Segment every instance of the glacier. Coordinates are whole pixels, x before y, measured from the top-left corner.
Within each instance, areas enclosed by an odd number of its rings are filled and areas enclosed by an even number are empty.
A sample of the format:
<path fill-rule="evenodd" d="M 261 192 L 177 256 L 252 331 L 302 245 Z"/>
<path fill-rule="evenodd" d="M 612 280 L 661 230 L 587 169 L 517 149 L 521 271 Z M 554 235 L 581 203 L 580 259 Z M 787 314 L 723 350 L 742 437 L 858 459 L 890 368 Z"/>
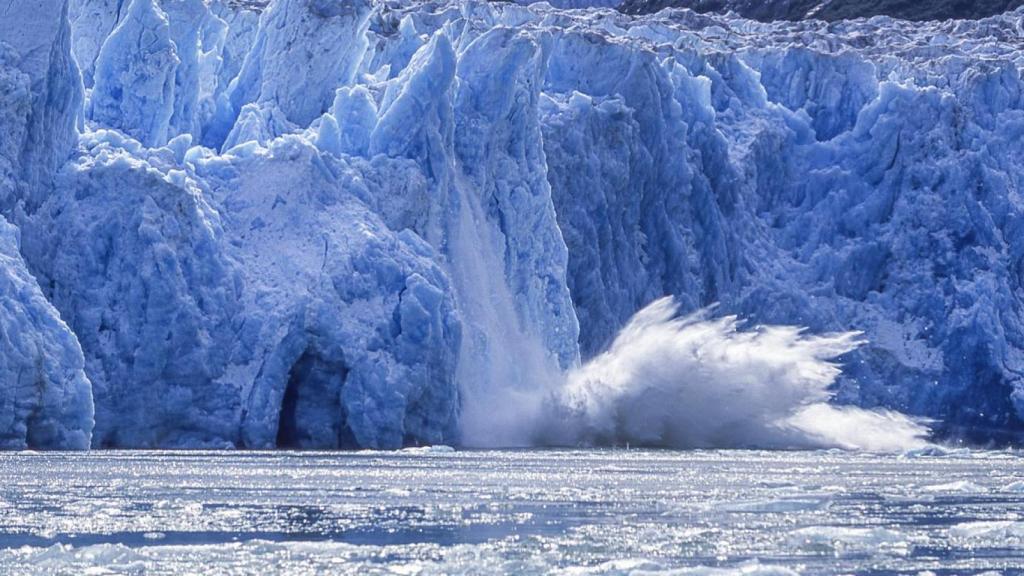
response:
<path fill-rule="evenodd" d="M 38 285 L 27 269 L 18 251 L 18 230 L 0 218 L 0 292 L 5 296 L 0 303 L 0 341 L 4 352 L 0 357 L 0 378 L 4 384 L 0 391 L 0 449 L 83 449 L 89 447 L 94 423 L 92 388 L 84 370 L 83 353 L 75 336 L 61 319 L 57 311 L 44 297 Z"/>
<path fill-rule="evenodd" d="M 762 22 L 677 8 L 634 17 L 609 8 L 612 2 L 494 3 L 475 0 L 372 1 L 362 0 L 43 0 L 0 8 L 0 335 L 0 447 L 389 448 L 420 444 L 505 445 L 627 442 L 674 446 L 889 446 L 887 427 L 916 447 L 923 429 L 897 412 L 928 420 L 936 439 L 1003 443 L 1020 441 L 1024 428 L 1024 329 L 1022 322 L 1024 138 L 1024 8 L 979 20 L 909 22 L 885 17 L 837 21 Z M 671 295 L 674 311 L 742 320 L 678 320 L 657 305 Z M 713 432 L 715 418 L 737 423 L 733 433 Z M 849 423 L 841 433 L 822 428 L 828 419 Z M 805 326 L 810 335 L 764 325 Z M 639 324 L 652 333 L 626 337 Z M 701 334 L 701 345 L 678 344 Z"/>
<path fill-rule="evenodd" d="M 810 18 L 829 21 L 836 21 L 877 16 L 886 16 L 915 21 L 924 21 L 958 19 L 975 19 L 992 16 L 1021 7 L 1024 3 L 1020 0 L 973 0 L 969 3 L 955 0 L 877 0 L 834 2 L 830 0 L 612 0 L 611 4 L 624 13 L 633 14 L 653 13 L 666 8 L 685 8 L 700 12 L 736 13 L 746 18 L 768 21 L 777 20 L 801 20 Z"/>

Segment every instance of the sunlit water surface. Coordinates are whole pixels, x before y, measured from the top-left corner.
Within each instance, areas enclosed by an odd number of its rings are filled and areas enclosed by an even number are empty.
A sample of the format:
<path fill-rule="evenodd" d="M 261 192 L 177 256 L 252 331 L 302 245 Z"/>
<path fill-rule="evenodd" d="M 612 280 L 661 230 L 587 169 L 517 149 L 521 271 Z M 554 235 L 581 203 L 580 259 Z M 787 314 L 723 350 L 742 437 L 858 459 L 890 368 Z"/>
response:
<path fill-rule="evenodd" d="M 456 452 L 434 449 L 388 453 L 188 452 L 95 452 L 88 454 L 0 454 L 0 573 L 81 574 L 270 574 L 485 574 L 500 573 L 629 574 L 673 571 L 702 574 L 973 573 L 991 570 L 1005 574 L 1024 573 L 1024 454 L 1017 452 L 941 452 L 880 456 L 836 452 L 497 451 Z"/>

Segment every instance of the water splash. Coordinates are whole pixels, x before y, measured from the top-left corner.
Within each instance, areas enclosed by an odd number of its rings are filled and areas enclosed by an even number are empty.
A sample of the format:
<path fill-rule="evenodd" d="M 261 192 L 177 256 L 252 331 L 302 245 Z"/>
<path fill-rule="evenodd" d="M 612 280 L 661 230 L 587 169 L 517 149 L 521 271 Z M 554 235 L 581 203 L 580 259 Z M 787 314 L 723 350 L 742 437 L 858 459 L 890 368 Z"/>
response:
<path fill-rule="evenodd" d="M 833 359 L 862 345 L 859 333 L 840 333 L 815 336 L 795 327 L 769 326 L 741 331 L 737 317 L 711 318 L 708 310 L 682 317 L 673 298 L 660 299 L 636 314 L 604 353 L 546 385 L 520 397 L 504 395 L 501 405 L 512 413 L 529 415 L 516 426 L 505 420 L 503 434 L 517 445 L 558 446 L 640 445 L 679 448 L 768 448 L 781 449 L 836 448 L 875 451 L 897 451 L 922 448 L 928 431 L 924 425 L 899 413 L 829 405 L 831 386 L 841 371 Z"/>
<path fill-rule="evenodd" d="M 682 448 L 838 448 L 889 451 L 923 447 L 927 428 L 898 413 L 828 405 L 829 389 L 842 370 L 831 360 L 864 344 L 858 333 L 840 333 L 815 336 L 795 327 L 767 326 L 742 331 L 735 316 L 712 319 L 708 310 L 682 317 L 673 298 L 662 298 L 634 315 L 606 352 L 566 375 L 565 384 L 548 399 L 549 416 L 536 434 L 541 444 L 578 445 L 634 444 Z"/>

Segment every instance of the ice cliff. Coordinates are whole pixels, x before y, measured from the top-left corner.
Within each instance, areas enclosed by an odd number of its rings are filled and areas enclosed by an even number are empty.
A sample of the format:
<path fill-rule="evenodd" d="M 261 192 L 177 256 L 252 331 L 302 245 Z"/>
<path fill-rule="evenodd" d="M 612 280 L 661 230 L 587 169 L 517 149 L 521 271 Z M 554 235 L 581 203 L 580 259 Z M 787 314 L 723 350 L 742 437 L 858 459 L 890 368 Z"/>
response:
<path fill-rule="evenodd" d="M 715 314 L 739 314 L 747 323 L 720 331 L 721 346 L 652 346 L 652 355 L 727 350 L 706 374 L 743 383 L 765 366 L 779 386 L 803 386 L 802 359 L 748 363 L 734 346 L 759 324 L 800 325 L 817 332 L 863 331 L 866 346 L 816 348 L 799 337 L 754 339 L 780 354 L 795 348 L 818 369 L 809 396 L 772 407 L 786 421 L 825 401 L 933 418 L 940 437 L 1014 442 L 1024 433 L 1023 206 L 1024 110 L 1024 14 L 1020 10 L 974 22 L 911 23 L 889 19 L 765 23 L 675 9 L 636 18 L 616 11 L 473 1 L 372 2 L 357 0 L 31 0 L 0 8 L 0 214 L 9 221 L 0 237 L 0 336 L 0 436 L 8 447 L 390 447 L 426 443 L 517 443 L 509 422 L 569 373 L 568 395 L 623 386 L 629 376 L 600 372 L 636 363 L 590 361 L 617 342 L 633 315 L 668 294 L 684 312 L 719 304 Z M 719 435 L 690 436 L 671 419 L 697 417 L 680 409 L 634 438 L 650 444 L 714 445 Z M 572 415 L 583 424 L 563 441 L 615 441 L 589 414 Z M 700 381 L 688 374 L 669 400 L 685 405 Z M 607 398 L 632 398 L 620 391 L 595 400 L 603 419 L 625 409 Z M 693 364 L 674 358 L 662 365 L 704 374 L 705 358 Z M 700 395 L 705 409 L 745 399 Z M 842 376 L 822 365 L 841 352 Z"/>
<path fill-rule="evenodd" d="M 615 2 L 616 8 L 628 14 L 650 14 L 666 8 L 684 8 L 703 13 L 710 12 L 726 13 L 733 12 L 743 17 L 764 21 L 781 20 L 799 20 L 811 18 L 832 21 L 879 16 L 885 16 L 915 21 L 986 18 L 1021 7 L 1024 3 L 1020 0 L 973 0 L 969 1 L 951 0 L 845 0 L 841 1 L 825 0 L 622 0 Z"/>
<path fill-rule="evenodd" d="M 93 423 L 93 403 L 91 387 L 83 369 L 83 354 L 75 336 L 61 320 L 56 310 L 47 301 L 18 253 L 18 230 L 0 218 L 0 294 L 4 295 L 0 303 L 0 383 L 0 449 L 48 448 L 81 449 L 89 447 Z"/>
<path fill-rule="evenodd" d="M 93 403 L 91 385 L 83 369 L 83 353 L 77 339 L 48 300 L 20 254 L 20 232 L 0 214 L 0 449 L 46 448 L 84 449 L 89 446 L 93 423 Z M 70 52 L 70 30 L 65 2 L 34 2 L 3 8 L 0 34 L 0 213 L 11 214 L 15 209 L 30 210 L 43 201 L 52 174 L 72 152 L 77 139 L 77 108 L 81 106 L 80 79 Z"/>

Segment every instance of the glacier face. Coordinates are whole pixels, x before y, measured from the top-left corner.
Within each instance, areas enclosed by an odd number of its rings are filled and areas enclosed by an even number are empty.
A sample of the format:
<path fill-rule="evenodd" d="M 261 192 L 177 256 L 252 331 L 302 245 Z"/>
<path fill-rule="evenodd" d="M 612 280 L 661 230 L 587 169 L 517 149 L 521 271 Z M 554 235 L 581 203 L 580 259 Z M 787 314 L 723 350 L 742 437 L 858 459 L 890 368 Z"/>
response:
<path fill-rule="evenodd" d="M 936 419 L 939 434 L 981 440 L 1017 440 L 1024 427 L 1024 326 L 1021 319 L 1024 98 L 1022 91 L 1024 12 L 977 21 L 915 24 L 883 18 L 835 23 L 763 23 L 679 10 L 635 18 L 607 9 L 565 11 L 543 4 L 275 0 L 268 5 L 222 0 L 48 0 L 43 7 L 4 13 L 0 34 L 0 213 L 21 230 L 20 248 L 8 240 L 0 270 L 18 281 L 2 293 L 19 352 L 0 351 L 0 367 L 24 365 L 27 349 L 48 350 L 43 392 L 32 400 L 19 380 L 0 380 L 12 403 L 11 437 L 23 438 L 29 412 L 60 433 L 29 444 L 79 447 L 90 441 L 96 447 L 392 447 L 420 443 L 459 443 L 502 427 L 502 412 L 545 380 L 602 352 L 635 312 L 666 294 L 688 311 L 715 304 L 754 323 L 797 324 L 821 332 L 862 330 L 869 344 L 848 353 L 833 392 L 840 403 L 893 409 Z"/>
<path fill-rule="evenodd" d="M 5 8 L 0 34 L 0 106 L 3 112 L 0 134 L 0 210 L 7 214 L 20 200 L 31 210 L 41 202 L 51 175 L 67 158 L 77 142 L 77 126 L 82 99 L 80 76 L 70 49 L 72 35 L 68 20 L 68 3 L 61 0 L 49 0 L 16 7 L 12 4 Z"/>
<path fill-rule="evenodd" d="M 90 383 L 83 369 L 83 353 L 75 336 L 46 299 L 20 256 L 17 229 L 0 218 L 0 300 L 0 380 L 4 383 L 0 390 L 0 449 L 83 449 L 89 447 L 93 424 L 93 401 Z"/>
<path fill-rule="evenodd" d="M 836 21 L 877 16 L 886 16 L 915 21 L 959 19 L 978 19 L 1000 14 L 1021 7 L 1024 3 L 1020 0 L 973 0 L 969 2 L 954 0 L 849 0 L 841 2 L 833 2 L 829 0 L 622 0 L 615 2 L 616 8 L 628 14 L 649 14 L 668 8 L 685 8 L 700 12 L 736 13 L 744 17 L 763 21 L 782 20 L 800 20 L 810 18 L 828 21 Z"/>

